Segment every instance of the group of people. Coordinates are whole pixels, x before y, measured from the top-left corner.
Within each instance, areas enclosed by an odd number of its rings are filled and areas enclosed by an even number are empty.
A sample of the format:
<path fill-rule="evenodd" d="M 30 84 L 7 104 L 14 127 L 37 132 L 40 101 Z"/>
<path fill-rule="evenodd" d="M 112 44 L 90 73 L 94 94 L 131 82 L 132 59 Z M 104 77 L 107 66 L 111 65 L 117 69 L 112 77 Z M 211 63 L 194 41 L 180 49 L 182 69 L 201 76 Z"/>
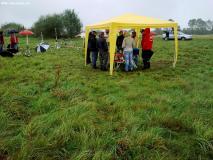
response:
<path fill-rule="evenodd" d="M 89 33 L 88 47 L 87 50 L 87 64 L 88 64 L 92 63 L 92 67 L 95 69 L 97 69 L 97 64 L 98 54 L 99 52 L 100 65 L 100 69 L 104 71 L 108 71 L 107 70 L 109 55 L 109 48 L 108 37 L 106 37 L 104 32 L 100 32 L 99 34 L 99 38 L 98 39 L 96 38 L 97 34 L 97 32 L 95 31 Z M 91 62 L 90 54 L 92 54 L 92 60 Z M 106 35 L 108 35 L 109 32 L 106 31 Z"/>
<path fill-rule="evenodd" d="M 10 33 L 10 44 L 8 44 L 7 49 L 7 50 L 12 52 L 14 53 L 18 52 L 18 46 L 19 40 L 15 33 L 13 32 L 14 33 Z M 4 39 L 4 35 L 2 31 L 0 31 L 0 52 L 1 54 L 4 50 L 5 41 Z"/>
<path fill-rule="evenodd" d="M 102 32 L 99 33 L 99 37 L 97 39 L 97 32 L 95 31 L 90 32 L 89 35 L 87 53 L 87 64 L 88 64 L 92 63 L 92 67 L 97 70 L 97 63 L 98 57 L 99 55 L 100 63 L 100 69 L 104 71 L 107 71 L 108 67 L 109 55 L 109 42 L 108 38 L 109 32 L 110 31 L 106 30 L 106 33 Z M 125 65 L 125 70 L 126 72 L 133 71 L 135 67 L 136 68 L 137 68 L 139 59 L 139 48 L 137 48 L 138 38 L 137 39 L 137 34 L 134 30 L 131 34 L 129 32 L 125 31 L 120 31 L 118 36 L 116 42 L 117 53 L 122 54 L 124 55 Z M 146 28 L 141 30 L 142 38 L 141 42 L 142 52 L 143 69 L 149 69 L 150 67 L 150 60 L 153 54 L 154 53 L 152 49 L 153 43 L 153 36 L 151 33 L 150 28 Z M 90 54 L 91 56 L 92 54 L 92 62 L 91 59 Z"/>

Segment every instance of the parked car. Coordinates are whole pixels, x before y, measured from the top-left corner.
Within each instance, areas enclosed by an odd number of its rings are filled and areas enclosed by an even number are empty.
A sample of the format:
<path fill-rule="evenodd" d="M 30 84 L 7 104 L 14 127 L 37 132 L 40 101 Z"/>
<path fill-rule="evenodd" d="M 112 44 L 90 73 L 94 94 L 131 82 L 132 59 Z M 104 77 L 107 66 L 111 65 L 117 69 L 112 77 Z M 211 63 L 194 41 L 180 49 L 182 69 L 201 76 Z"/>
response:
<path fill-rule="evenodd" d="M 188 35 L 183 33 L 184 32 L 178 32 L 178 40 L 192 40 L 192 35 Z M 172 32 L 167 32 L 163 34 L 162 37 L 164 40 L 174 40 L 174 33 Z"/>

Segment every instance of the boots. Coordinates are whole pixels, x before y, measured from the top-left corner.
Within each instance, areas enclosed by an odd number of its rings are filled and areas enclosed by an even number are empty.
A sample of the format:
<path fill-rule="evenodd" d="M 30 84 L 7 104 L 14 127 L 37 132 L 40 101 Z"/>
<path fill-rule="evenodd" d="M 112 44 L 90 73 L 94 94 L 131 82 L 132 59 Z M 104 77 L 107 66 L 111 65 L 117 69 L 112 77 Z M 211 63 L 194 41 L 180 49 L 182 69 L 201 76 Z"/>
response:
<path fill-rule="evenodd" d="M 143 60 L 144 67 L 141 69 L 144 70 L 148 69 L 152 66 L 150 66 L 150 62 L 148 62 L 145 60 Z"/>
<path fill-rule="evenodd" d="M 150 67 L 150 62 L 147 62 L 147 69 L 150 69 L 151 65 Z"/>
<path fill-rule="evenodd" d="M 97 69 L 97 66 L 95 65 L 93 65 L 93 69 Z"/>

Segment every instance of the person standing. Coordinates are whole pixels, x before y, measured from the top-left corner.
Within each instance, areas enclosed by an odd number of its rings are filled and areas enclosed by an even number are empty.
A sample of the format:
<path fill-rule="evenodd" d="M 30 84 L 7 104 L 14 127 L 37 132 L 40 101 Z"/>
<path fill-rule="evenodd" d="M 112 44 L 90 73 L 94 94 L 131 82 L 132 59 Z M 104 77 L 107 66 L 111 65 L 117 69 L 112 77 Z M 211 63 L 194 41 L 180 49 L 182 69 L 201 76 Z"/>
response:
<path fill-rule="evenodd" d="M 18 37 L 14 34 L 16 33 L 12 33 L 10 37 L 10 48 L 15 50 L 18 51 L 18 44 L 19 42 Z"/>
<path fill-rule="evenodd" d="M 4 32 L 0 31 L 0 53 L 3 52 L 4 44 L 4 38 L 3 33 Z"/>
<path fill-rule="evenodd" d="M 87 58 L 86 63 L 89 64 L 91 63 L 91 59 L 90 55 L 91 49 L 91 40 L 93 35 L 91 31 L 89 34 L 88 42 L 87 53 Z"/>
<path fill-rule="evenodd" d="M 138 64 L 139 50 L 136 45 L 133 49 L 133 59 L 136 69 L 138 65 Z M 132 38 L 133 38 L 135 42 L 135 46 L 138 42 L 137 34 L 134 30 L 132 33 Z"/>
<path fill-rule="evenodd" d="M 124 38 L 123 32 L 122 29 L 119 33 L 119 37 L 118 35 L 116 42 L 117 50 L 118 52 L 122 52 L 123 50 L 122 45 Z"/>
<path fill-rule="evenodd" d="M 166 37 L 168 41 L 169 39 L 169 33 L 170 35 L 169 31 L 166 31 Z"/>
<path fill-rule="evenodd" d="M 143 70 L 151 68 L 150 67 L 150 60 L 153 55 L 154 52 L 152 51 L 153 41 L 153 36 L 151 35 L 150 28 L 146 28 L 146 29 L 141 31 L 142 35 L 142 39 L 141 43 L 142 49 L 142 58 L 144 66 L 143 65 Z"/>
<path fill-rule="evenodd" d="M 109 48 L 109 30 L 107 28 L 105 31 L 105 35 L 104 35 L 108 46 Z"/>
<path fill-rule="evenodd" d="M 104 37 L 104 32 L 101 32 L 99 36 L 98 43 L 99 54 L 100 62 L 100 66 L 102 71 L 107 71 L 108 58 L 109 56 L 108 47 L 106 39 Z"/>
<path fill-rule="evenodd" d="M 125 37 L 123 41 L 122 47 L 124 50 L 125 66 L 125 70 L 126 72 L 134 70 L 133 69 L 133 49 L 135 46 L 135 42 L 133 38 L 129 36 L 131 35 L 127 32 L 124 33 Z"/>
<path fill-rule="evenodd" d="M 98 55 L 98 48 L 96 34 L 98 34 L 94 31 L 93 30 L 91 39 L 90 44 L 90 50 L 92 54 L 92 67 L 95 69 L 97 69 L 97 64 L 96 66 Z"/>

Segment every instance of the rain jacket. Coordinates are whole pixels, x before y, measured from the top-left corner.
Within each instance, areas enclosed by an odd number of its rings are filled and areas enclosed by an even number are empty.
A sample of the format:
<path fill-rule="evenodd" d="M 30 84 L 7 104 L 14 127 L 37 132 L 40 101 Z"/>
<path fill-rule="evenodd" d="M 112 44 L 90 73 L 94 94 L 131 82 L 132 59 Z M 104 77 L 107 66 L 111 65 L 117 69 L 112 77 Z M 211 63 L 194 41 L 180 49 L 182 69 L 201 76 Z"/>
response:
<path fill-rule="evenodd" d="M 17 44 L 18 42 L 18 37 L 14 35 L 11 35 L 10 39 L 10 43 L 13 44 Z"/>
<path fill-rule="evenodd" d="M 142 45 L 142 50 L 152 50 L 153 42 L 153 36 L 151 35 L 150 28 L 146 28 L 143 33 L 142 36 L 141 47 Z"/>

